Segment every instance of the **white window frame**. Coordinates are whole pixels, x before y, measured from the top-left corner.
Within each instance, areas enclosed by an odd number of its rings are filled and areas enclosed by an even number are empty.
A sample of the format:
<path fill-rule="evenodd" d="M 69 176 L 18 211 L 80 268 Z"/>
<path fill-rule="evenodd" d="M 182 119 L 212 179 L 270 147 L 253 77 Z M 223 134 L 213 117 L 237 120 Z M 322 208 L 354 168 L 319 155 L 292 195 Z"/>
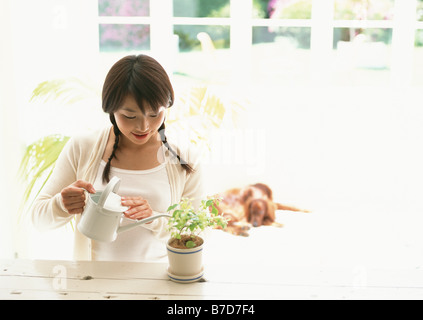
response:
<path fill-rule="evenodd" d="M 252 33 L 253 27 L 264 26 L 299 27 L 311 27 L 311 77 L 322 84 L 322 75 L 330 63 L 330 54 L 333 49 L 333 34 L 334 28 L 388 28 L 393 30 L 391 67 L 393 84 L 402 86 L 411 84 L 411 76 L 413 67 L 411 58 L 414 51 L 415 32 L 423 27 L 423 22 L 418 22 L 416 16 L 417 0 L 395 0 L 394 20 L 334 20 L 334 0 L 321 0 L 313 2 L 311 19 L 261 19 L 253 18 L 253 0 L 230 0 L 231 9 L 229 18 L 187 17 L 173 17 L 173 0 L 150 0 L 150 17 L 98 17 L 98 23 L 121 24 L 148 24 L 151 28 L 151 51 L 153 55 L 166 59 L 164 52 L 168 49 L 173 40 L 173 25 L 217 25 L 230 26 L 230 47 L 234 74 L 245 80 L 251 76 L 251 71 L 245 65 L 251 65 Z"/>

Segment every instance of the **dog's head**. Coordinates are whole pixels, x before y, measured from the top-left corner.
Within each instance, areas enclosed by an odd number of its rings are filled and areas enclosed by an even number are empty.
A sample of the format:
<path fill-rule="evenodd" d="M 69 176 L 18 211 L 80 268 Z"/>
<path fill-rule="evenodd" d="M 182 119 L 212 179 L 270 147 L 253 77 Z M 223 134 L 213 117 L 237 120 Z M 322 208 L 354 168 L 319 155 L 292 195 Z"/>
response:
<path fill-rule="evenodd" d="M 247 215 L 247 221 L 254 227 L 258 227 L 262 225 L 264 220 L 268 215 L 268 202 L 262 199 L 253 199 L 249 202 L 248 206 Z"/>

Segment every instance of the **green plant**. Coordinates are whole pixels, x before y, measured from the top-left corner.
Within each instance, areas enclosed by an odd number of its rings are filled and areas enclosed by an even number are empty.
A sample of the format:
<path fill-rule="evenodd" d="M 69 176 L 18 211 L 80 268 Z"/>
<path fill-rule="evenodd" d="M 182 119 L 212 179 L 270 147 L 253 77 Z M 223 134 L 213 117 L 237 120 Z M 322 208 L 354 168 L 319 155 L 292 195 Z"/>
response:
<path fill-rule="evenodd" d="M 311 19 L 311 15 L 312 1 L 310 0 L 297 0 L 297 1 L 284 5 L 283 2 L 276 3 L 274 8 L 272 8 L 274 11 L 271 16 L 272 18 L 285 19 Z M 282 7 L 281 10 L 277 7 Z"/>
<path fill-rule="evenodd" d="M 394 6 L 394 0 L 381 0 L 377 1 L 361 0 L 335 0 L 335 20 L 381 20 L 392 19 L 392 14 Z"/>
<path fill-rule="evenodd" d="M 70 105 L 90 98 L 99 96 L 100 93 L 94 84 L 89 84 L 74 77 L 64 79 L 58 79 L 50 80 L 39 83 L 32 93 L 30 100 L 30 102 L 40 101 L 43 102 L 54 101 L 66 105 Z"/>
<path fill-rule="evenodd" d="M 22 219 L 23 212 L 30 207 L 49 178 L 54 168 L 55 163 L 63 148 L 71 137 L 61 134 L 52 134 L 35 141 L 26 147 L 20 165 L 18 173 L 19 178 L 23 184 L 24 192 L 20 206 L 18 221 Z M 94 85 L 88 84 L 76 78 L 72 78 L 51 80 L 42 82 L 33 90 L 30 102 L 35 102 L 39 101 L 45 103 L 53 101 L 62 105 L 71 105 L 91 98 L 100 95 Z"/>
<path fill-rule="evenodd" d="M 184 197 L 179 203 L 170 206 L 167 211 L 172 213 L 168 223 L 169 230 L 171 233 L 172 238 L 176 239 L 183 243 L 184 246 L 188 248 L 192 248 L 196 246 L 195 240 L 198 236 L 199 233 L 209 227 L 218 227 L 225 228 L 227 225 L 227 220 L 221 214 L 220 216 L 215 205 L 219 203 L 219 199 L 213 198 L 206 200 L 202 200 L 198 210 L 193 209 L 192 201 Z"/>
<path fill-rule="evenodd" d="M 19 212 L 20 212 L 18 219 L 20 220 L 26 204 L 27 204 L 32 197 L 32 202 L 38 195 L 50 176 L 53 170 L 56 161 L 64 146 L 69 139 L 69 137 L 57 134 L 44 137 L 29 145 L 26 149 L 19 168 L 19 177 L 24 181 L 26 185 Z"/>
<path fill-rule="evenodd" d="M 194 17 L 229 17 L 229 9 L 228 11 L 229 4 L 229 0 L 198 1 L 186 0 L 174 0 L 174 5 L 173 3 L 175 17 L 187 17 L 185 16 Z"/>

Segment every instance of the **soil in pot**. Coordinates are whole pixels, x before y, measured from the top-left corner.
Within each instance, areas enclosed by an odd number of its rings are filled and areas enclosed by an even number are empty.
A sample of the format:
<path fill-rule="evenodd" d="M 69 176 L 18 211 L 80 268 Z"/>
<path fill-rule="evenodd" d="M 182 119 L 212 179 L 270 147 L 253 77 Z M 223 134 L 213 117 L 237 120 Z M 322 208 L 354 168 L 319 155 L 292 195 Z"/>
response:
<path fill-rule="evenodd" d="M 183 235 L 182 234 L 181 239 L 177 239 L 173 238 L 170 242 L 169 245 L 174 248 L 183 249 L 187 249 L 186 244 L 188 241 L 192 241 L 195 243 L 195 247 L 197 247 L 203 244 L 203 239 L 197 236 L 196 235 L 193 239 L 191 236 L 187 235 Z"/>

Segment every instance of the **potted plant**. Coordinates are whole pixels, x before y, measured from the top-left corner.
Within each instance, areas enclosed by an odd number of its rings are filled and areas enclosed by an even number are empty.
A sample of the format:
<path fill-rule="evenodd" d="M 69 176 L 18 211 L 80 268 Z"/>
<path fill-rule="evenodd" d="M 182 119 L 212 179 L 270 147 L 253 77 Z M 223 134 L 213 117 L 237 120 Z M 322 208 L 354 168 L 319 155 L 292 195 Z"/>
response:
<path fill-rule="evenodd" d="M 204 239 L 198 235 L 207 228 L 212 227 L 218 227 L 225 228 L 227 224 L 227 220 L 219 214 L 215 204 L 218 204 L 219 199 L 213 198 L 206 200 L 202 200 L 200 206 L 197 210 L 193 208 L 192 201 L 183 197 L 180 202 L 171 206 L 167 210 L 170 214 L 168 225 L 171 237 L 167 243 L 167 249 L 169 262 L 168 275 L 171 280 L 182 283 L 190 283 L 200 280 L 204 274 L 204 268 L 202 262 L 202 254 Z"/>

